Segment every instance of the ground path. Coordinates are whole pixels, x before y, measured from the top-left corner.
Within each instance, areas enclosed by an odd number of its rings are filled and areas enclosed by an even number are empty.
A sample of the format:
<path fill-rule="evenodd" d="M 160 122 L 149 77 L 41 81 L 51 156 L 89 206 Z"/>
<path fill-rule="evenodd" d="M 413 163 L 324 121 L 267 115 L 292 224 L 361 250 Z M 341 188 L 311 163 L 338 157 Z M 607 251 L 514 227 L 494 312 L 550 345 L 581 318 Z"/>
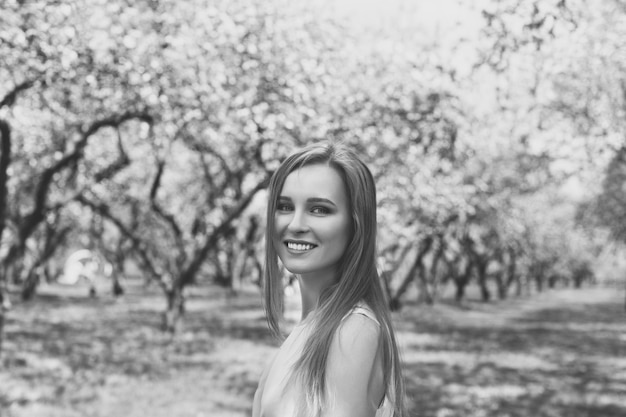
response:
<path fill-rule="evenodd" d="M 193 296 L 188 300 L 188 315 L 183 333 L 174 343 L 158 331 L 158 311 L 162 308 L 160 296 L 137 292 L 118 302 L 105 297 L 93 301 L 76 294 L 63 293 L 53 288 L 43 289 L 38 303 L 17 305 L 7 325 L 8 340 L 0 375 L 0 417 L 106 417 L 112 416 L 225 417 L 249 416 L 251 399 L 262 368 L 278 346 L 267 333 L 258 297 L 253 293 L 236 298 Z M 626 416 L 626 316 L 623 309 L 623 290 L 595 288 L 578 290 L 555 290 L 528 298 L 486 304 L 470 302 L 462 306 L 443 304 L 428 307 L 409 306 L 396 316 L 413 413 L 430 417 L 475 416 L 595 416 Z"/>

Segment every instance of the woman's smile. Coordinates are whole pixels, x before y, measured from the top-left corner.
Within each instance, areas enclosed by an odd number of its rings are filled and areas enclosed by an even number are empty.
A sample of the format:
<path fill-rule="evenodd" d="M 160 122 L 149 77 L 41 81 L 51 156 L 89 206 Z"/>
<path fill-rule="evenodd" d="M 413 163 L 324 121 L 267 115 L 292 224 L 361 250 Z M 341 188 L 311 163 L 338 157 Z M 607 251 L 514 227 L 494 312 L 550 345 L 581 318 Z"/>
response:
<path fill-rule="evenodd" d="M 285 240 L 285 244 L 290 252 L 293 253 L 300 253 L 307 252 L 313 249 L 317 246 L 311 243 L 299 241 L 289 240 Z"/>

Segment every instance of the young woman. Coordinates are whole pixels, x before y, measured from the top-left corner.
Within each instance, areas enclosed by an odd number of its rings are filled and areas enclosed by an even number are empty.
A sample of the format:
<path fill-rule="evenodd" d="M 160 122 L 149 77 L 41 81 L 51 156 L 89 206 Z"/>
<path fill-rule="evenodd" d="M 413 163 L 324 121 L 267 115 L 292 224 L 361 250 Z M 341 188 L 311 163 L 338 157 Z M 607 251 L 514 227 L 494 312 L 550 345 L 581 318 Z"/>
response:
<path fill-rule="evenodd" d="M 280 320 L 283 310 L 283 277 L 279 262 L 298 278 L 302 301 L 302 320 L 285 340 L 273 360 L 268 363 L 261 377 L 253 405 L 253 417 L 405 417 L 404 390 L 399 356 L 388 308 L 376 267 L 376 189 L 371 172 L 361 160 L 343 144 L 324 143 L 312 145 L 289 156 L 274 174 L 270 183 L 267 217 L 265 284 L 265 305 L 269 326 L 276 336 L 281 337 Z"/>

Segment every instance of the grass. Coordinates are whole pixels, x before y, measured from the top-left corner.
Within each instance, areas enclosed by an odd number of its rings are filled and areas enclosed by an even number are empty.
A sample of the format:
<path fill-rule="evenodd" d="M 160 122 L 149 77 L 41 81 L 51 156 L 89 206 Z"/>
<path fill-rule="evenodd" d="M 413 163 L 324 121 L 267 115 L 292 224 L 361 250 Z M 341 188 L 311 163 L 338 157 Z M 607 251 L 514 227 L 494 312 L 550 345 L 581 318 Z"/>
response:
<path fill-rule="evenodd" d="M 250 415 L 251 402 L 262 367 L 279 345 L 267 332 L 259 294 L 251 288 L 234 298 L 213 287 L 194 287 L 189 294 L 183 331 L 174 341 L 158 330 L 164 302 L 158 290 L 136 283 L 127 286 L 127 294 L 117 301 L 105 292 L 96 299 L 88 299 L 86 287 L 43 286 L 34 302 L 16 304 L 9 314 L 0 375 L 0 417 L 102 417 L 106 416 L 231 417 Z M 528 298 L 486 304 L 470 301 L 461 306 L 446 302 L 430 307 L 410 305 L 395 317 L 403 356 L 412 415 L 432 417 L 474 416 L 569 416 L 626 416 L 626 318 L 622 304 L 623 294 L 614 288 L 598 287 L 579 290 L 554 290 Z M 288 313 L 292 323 L 297 311 L 293 300 Z"/>

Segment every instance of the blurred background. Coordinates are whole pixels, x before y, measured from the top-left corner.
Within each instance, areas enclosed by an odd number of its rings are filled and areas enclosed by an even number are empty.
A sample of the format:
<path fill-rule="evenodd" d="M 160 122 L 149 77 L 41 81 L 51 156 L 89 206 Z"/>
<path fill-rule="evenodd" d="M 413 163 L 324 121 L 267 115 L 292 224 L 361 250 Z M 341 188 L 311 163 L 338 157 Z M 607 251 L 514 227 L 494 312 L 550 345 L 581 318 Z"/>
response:
<path fill-rule="evenodd" d="M 405 364 L 412 416 L 622 416 L 626 414 L 626 6 L 625 0 L 438 0 L 268 0 L 264 1 L 224 0 L 2 0 L 0 12 L 0 416 L 247 416 L 261 369 L 279 344 L 266 329 L 261 298 L 266 187 L 279 162 L 296 148 L 318 140 L 339 140 L 350 144 L 370 166 L 378 186 L 379 268 L 396 321 Z M 298 319 L 298 286 L 286 276 L 287 327 Z"/>

